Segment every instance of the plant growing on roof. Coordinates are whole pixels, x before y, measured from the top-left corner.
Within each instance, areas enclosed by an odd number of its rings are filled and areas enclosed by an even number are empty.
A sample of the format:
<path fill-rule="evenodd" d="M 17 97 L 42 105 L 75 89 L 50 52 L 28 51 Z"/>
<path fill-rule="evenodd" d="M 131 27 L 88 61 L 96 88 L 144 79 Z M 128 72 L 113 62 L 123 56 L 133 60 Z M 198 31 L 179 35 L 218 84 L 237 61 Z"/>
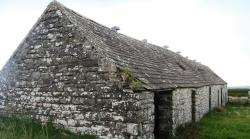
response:
<path fill-rule="evenodd" d="M 121 76 L 123 81 L 129 85 L 132 89 L 132 90 L 136 91 L 142 89 L 142 82 L 134 77 L 132 73 L 129 69 L 130 68 L 123 68 L 125 69 L 121 69 Z"/>

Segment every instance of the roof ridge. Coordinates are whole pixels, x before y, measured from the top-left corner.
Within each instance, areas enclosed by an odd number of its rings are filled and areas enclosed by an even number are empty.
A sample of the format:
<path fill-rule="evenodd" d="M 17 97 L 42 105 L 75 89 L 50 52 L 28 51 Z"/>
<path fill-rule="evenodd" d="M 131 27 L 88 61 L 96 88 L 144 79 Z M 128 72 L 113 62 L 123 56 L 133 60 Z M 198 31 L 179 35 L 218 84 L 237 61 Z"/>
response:
<path fill-rule="evenodd" d="M 76 14 L 81 18 L 92 22 L 97 25 L 109 30 L 111 32 L 115 32 L 110 29 L 112 28 L 107 27 L 107 26 L 95 21 L 92 19 L 88 17 L 84 16 L 81 14 L 65 6 L 61 3 L 55 0 L 55 3 L 62 8 L 67 9 L 65 10 L 70 10 L 72 12 Z M 122 33 L 116 32 L 117 35 L 119 35 L 119 37 L 124 37 L 134 40 L 132 41 L 137 41 L 143 44 L 144 43 L 143 41 L 132 37 Z M 147 44 L 150 44 L 151 46 L 159 48 L 163 49 L 165 49 L 161 47 L 152 43 L 147 42 Z M 169 50 L 170 51 L 172 52 L 173 51 Z M 52 1 L 51 3 L 53 3 Z"/>
<path fill-rule="evenodd" d="M 96 46 L 99 51 L 104 56 L 113 60 L 118 67 L 128 67 L 135 71 L 136 77 L 145 79 L 149 81 L 154 88 L 155 88 L 181 87 L 183 83 L 187 86 L 193 86 L 209 84 L 216 84 L 221 83 L 221 78 L 215 76 L 212 70 L 206 70 L 206 75 L 194 69 L 198 64 L 186 58 L 179 54 L 172 51 L 151 43 L 146 43 L 140 40 L 131 37 L 121 33 L 112 31 L 110 28 L 80 14 L 68 8 L 62 4 L 56 1 L 51 3 L 55 5 L 70 22 L 77 28 L 76 32 L 79 36 L 83 36 L 88 38 L 91 45 Z M 188 71 L 180 66 L 180 62 L 186 66 L 189 66 Z M 208 74 L 214 77 L 207 77 Z M 216 79 L 217 83 L 211 79 Z M 155 87 L 154 84 L 158 86 Z"/>

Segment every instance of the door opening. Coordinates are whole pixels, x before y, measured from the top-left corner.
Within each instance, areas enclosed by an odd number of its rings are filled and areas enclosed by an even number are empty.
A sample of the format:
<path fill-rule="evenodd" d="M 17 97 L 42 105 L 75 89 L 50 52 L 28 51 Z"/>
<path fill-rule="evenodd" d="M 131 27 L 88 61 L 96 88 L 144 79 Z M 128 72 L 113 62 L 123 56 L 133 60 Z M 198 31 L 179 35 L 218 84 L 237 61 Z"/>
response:
<path fill-rule="evenodd" d="M 172 114 L 171 110 L 172 108 L 172 92 L 170 89 L 169 91 L 165 91 L 155 92 L 154 100 L 155 108 L 155 124 L 154 131 L 155 139 L 161 139 L 161 138 L 170 136 L 172 132 Z"/>
<path fill-rule="evenodd" d="M 221 89 L 221 106 L 223 106 L 223 101 L 224 97 L 222 87 Z"/>
<path fill-rule="evenodd" d="M 213 109 L 211 107 L 211 87 L 209 87 L 209 110 Z"/>
<path fill-rule="evenodd" d="M 158 107 L 159 103 L 159 99 L 160 95 L 159 97 L 159 92 L 156 92 L 154 98 L 155 110 L 154 115 L 155 113 L 155 123 L 154 132 L 156 139 L 159 135 L 159 105 Z"/>
<path fill-rule="evenodd" d="M 192 90 L 191 99 L 192 103 L 191 107 L 192 111 L 191 109 L 192 115 L 192 122 L 195 122 L 196 120 L 196 108 L 195 104 L 196 106 L 195 100 L 196 94 L 195 90 Z"/>
<path fill-rule="evenodd" d="M 217 93 L 218 103 L 218 107 L 220 107 L 220 93 L 219 89 Z"/>

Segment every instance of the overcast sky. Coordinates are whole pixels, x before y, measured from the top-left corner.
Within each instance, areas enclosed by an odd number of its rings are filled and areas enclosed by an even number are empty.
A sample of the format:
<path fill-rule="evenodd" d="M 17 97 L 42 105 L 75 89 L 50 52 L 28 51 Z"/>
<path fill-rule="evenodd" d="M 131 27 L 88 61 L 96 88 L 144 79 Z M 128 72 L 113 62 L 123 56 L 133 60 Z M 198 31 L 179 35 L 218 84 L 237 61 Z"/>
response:
<path fill-rule="evenodd" d="M 232 86 L 250 85 L 250 1 L 246 0 L 58 0 L 59 2 L 85 16 L 109 27 L 118 26 L 122 29 L 119 32 L 141 40 L 146 39 L 150 42 L 160 46 L 167 45 L 174 51 L 181 51 L 183 55 L 207 65 L 212 69 Z M 37 20 L 51 0 L 0 0 L 0 68 L 4 65 L 17 47 Z"/>

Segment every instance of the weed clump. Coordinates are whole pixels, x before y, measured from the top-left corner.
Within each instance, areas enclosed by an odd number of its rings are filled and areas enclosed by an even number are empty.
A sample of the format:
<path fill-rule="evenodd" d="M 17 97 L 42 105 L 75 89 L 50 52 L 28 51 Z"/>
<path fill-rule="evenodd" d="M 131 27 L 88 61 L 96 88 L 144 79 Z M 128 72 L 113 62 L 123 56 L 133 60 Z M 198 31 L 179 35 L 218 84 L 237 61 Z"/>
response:
<path fill-rule="evenodd" d="M 221 113 L 225 112 L 225 108 L 223 107 L 218 107 L 214 109 L 215 111 Z"/>
<path fill-rule="evenodd" d="M 123 69 L 121 70 L 121 74 L 123 81 L 129 85 L 132 89 L 132 90 L 137 91 L 142 89 L 143 88 L 142 86 L 142 82 L 135 78 L 132 73 L 128 68 Z"/>
<path fill-rule="evenodd" d="M 171 137 L 174 139 L 199 139 L 200 137 L 200 128 L 201 128 L 199 124 L 197 123 L 189 123 L 182 125 L 177 128 L 175 132 L 176 136 Z"/>

